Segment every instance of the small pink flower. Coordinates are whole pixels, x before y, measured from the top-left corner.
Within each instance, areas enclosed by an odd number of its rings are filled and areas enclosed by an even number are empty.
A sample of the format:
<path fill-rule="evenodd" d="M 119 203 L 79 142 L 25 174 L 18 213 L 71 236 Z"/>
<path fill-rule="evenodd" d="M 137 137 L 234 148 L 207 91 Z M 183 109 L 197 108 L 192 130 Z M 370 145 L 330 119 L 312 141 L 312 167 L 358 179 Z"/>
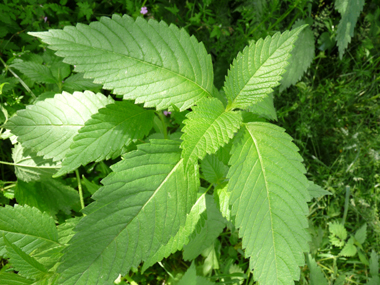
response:
<path fill-rule="evenodd" d="M 49 17 L 44 17 L 44 22 L 46 23 L 48 18 Z"/>
<path fill-rule="evenodd" d="M 168 111 L 163 111 L 163 114 L 166 116 L 170 115 L 172 113 Z"/>
<path fill-rule="evenodd" d="M 148 13 L 148 11 L 147 7 L 143 6 L 141 9 L 140 13 L 144 15 Z"/>

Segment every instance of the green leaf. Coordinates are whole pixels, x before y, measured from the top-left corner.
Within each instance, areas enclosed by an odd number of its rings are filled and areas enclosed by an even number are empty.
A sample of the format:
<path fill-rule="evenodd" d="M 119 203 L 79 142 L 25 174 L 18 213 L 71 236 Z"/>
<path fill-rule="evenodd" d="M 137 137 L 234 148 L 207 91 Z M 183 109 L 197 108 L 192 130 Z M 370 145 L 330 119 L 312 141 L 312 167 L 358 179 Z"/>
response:
<path fill-rule="evenodd" d="M 29 285 L 33 283 L 34 281 L 30 279 L 25 278 L 19 275 L 14 273 L 0 272 L 0 285 Z"/>
<path fill-rule="evenodd" d="M 72 218 L 65 221 L 66 222 L 57 226 L 58 238 L 59 243 L 63 245 L 67 245 L 71 239 L 74 235 L 74 229 L 82 218 L 83 217 L 74 217 L 76 218 Z"/>
<path fill-rule="evenodd" d="M 310 198 L 307 190 L 308 182 L 304 174 L 305 170 L 297 148 L 291 141 L 291 137 L 285 133 L 283 129 L 268 123 L 256 122 L 247 124 L 240 131 L 231 151 L 228 189 L 231 193 L 230 202 L 232 206 L 231 215 L 235 217 L 235 225 L 239 230 L 239 235 L 242 239 L 242 245 L 246 252 L 246 256 L 250 258 L 250 267 L 255 269 L 255 278 L 259 283 L 268 284 L 293 284 L 293 280 L 298 280 L 300 275 L 300 266 L 304 265 L 304 253 L 309 250 L 308 242 L 310 238 L 306 230 L 308 223 L 306 217 L 308 210 L 307 202 Z"/>
<path fill-rule="evenodd" d="M 77 74 L 71 75 L 70 77 L 66 78 L 63 85 L 63 89 L 66 91 L 70 92 L 86 90 L 100 89 L 102 86 L 99 84 L 93 83 L 93 80 L 85 78 L 84 79 L 83 73 L 79 73 Z"/>
<path fill-rule="evenodd" d="M 29 150 L 24 149 L 21 144 L 16 144 L 12 151 L 12 157 L 14 161 L 15 173 L 18 179 L 26 182 L 37 181 L 47 177 L 51 177 L 61 167 L 60 163 L 54 162 L 50 159 L 44 159 L 36 154 Z"/>
<path fill-rule="evenodd" d="M 11 65 L 11 67 L 13 67 L 19 70 L 26 76 L 32 80 L 32 81 L 40 83 L 53 84 L 57 84 L 58 80 L 58 79 L 54 77 L 51 71 L 47 66 L 32 62 L 19 62 L 21 63 L 16 63 Z"/>
<path fill-rule="evenodd" d="M 350 237 L 345 245 L 339 254 L 341 256 L 351 257 L 355 255 L 357 253 L 357 249 L 355 245 L 354 246 L 354 241 L 355 241 L 353 237 Z"/>
<path fill-rule="evenodd" d="M 100 109 L 85 123 L 84 127 L 80 129 L 78 133 L 73 139 L 70 149 L 62 163 L 62 167 L 55 176 L 60 176 L 66 173 L 73 171 L 81 165 L 85 165 L 92 161 L 99 161 L 110 158 L 116 155 L 119 156 L 123 146 L 128 145 L 134 139 L 141 139 L 148 134 L 153 126 L 153 122 L 154 112 L 143 108 L 126 101 L 117 101 Z"/>
<path fill-rule="evenodd" d="M 206 155 L 206 157 L 202 160 L 201 165 L 201 169 L 205 180 L 210 183 L 213 184 L 219 184 L 223 183 L 224 180 L 226 180 L 226 176 L 229 168 L 225 165 L 223 163 L 216 155 Z"/>
<path fill-rule="evenodd" d="M 377 253 L 375 252 L 377 251 L 372 250 L 370 260 L 370 264 L 369 269 L 370 267 L 370 273 L 372 277 L 380 275 L 379 274 L 379 258 Z"/>
<path fill-rule="evenodd" d="M 356 231 L 355 236 L 355 240 L 361 244 L 362 245 L 363 245 L 366 239 L 367 235 L 367 224 L 365 223 L 360 229 Z"/>
<path fill-rule="evenodd" d="M 265 118 L 269 120 L 276 120 L 277 122 L 277 116 L 273 101 L 273 93 L 271 93 L 267 95 L 269 96 L 264 97 L 263 100 L 256 103 L 248 108 L 249 111 L 260 116 Z"/>
<path fill-rule="evenodd" d="M 215 240 L 223 230 L 226 225 L 226 220 L 225 220 L 216 206 L 211 195 L 206 195 L 206 212 L 202 213 L 202 215 L 206 222 L 199 224 L 199 222 L 196 230 L 191 237 L 190 241 L 185 247 L 184 245 L 183 258 L 186 260 L 192 260 L 201 254 L 203 250 L 207 249 L 211 245 L 213 245 Z"/>
<path fill-rule="evenodd" d="M 48 270 L 34 258 L 27 254 L 14 244 L 9 242 L 3 233 L 3 239 L 6 246 L 7 254 L 10 258 L 10 262 L 15 268 L 21 276 L 36 279 L 41 279 L 47 274 Z"/>
<path fill-rule="evenodd" d="M 325 277 L 321 269 L 318 265 L 314 258 L 309 254 L 308 253 L 307 264 L 308 262 L 308 267 L 310 271 L 310 285 L 328 285 L 328 282 Z"/>
<path fill-rule="evenodd" d="M 294 42 L 295 47 L 291 52 L 291 56 L 289 60 L 289 65 L 286 70 L 281 81 L 280 92 L 286 89 L 290 86 L 293 85 L 299 81 L 304 73 L 308 68 L 313 60 L 315 55 L 314 35 L 310 27 L 307 27 L 301 31 L 295 43 Z M 304 20 L 299 19 L 293 26 L 292 29 L 295 29 L 306 24 Z"/>
<path fill-rule="evenodd" d="M 213 85 L 213 71 L 210 54 L 208 55 L 203 45 L 194 38 L 189 36 L 184 29 L 179 29 L 175 26 L 153 20 L 146 21 L 139 16 L 135 21 L 127 15 L 123 16 L 113 15 L 112 19 L 103 17 L 98 21 L 88 25 L 79 24 L 75 27 L 66 27 L 62 30 L 51 30 L 47 32 L 29 33 L 38 37 L 52 49 L 57 51 L 57 55 L 63 57 L 65 62 L 76 65 L 75 71 L 84 73 L 86 78 L 95 78 L 94 82 L 104 84 L 104 88 L 112 90 L 116 95 L 123 95 L 125 99 L 132 99 L 139 103 L 145 103 L 145 107 L 157 107 L 157 109 L 168 109 L 172 104 L 176 106 L 182 111 L 189 108 L 205 96 L 211 96 Z"/>
<path fill-rule="evenodd" d="M 37 249 L 43 247 L 56 247 L 61 245 L 58 242 L 58 237 L 56 227 L 53 218 L 47 214 L 39 211 L 38 209 L 27 206 L 20 206 L 16 204 L 14 207 L 7 206 L 0 208 L 0 256 L 4 256 L 5 243 L 2 237 L 3 233 L 9 241 L 14 244 L 27 254 L 28 254 Z"/>
<path fill-rule="evenodd" d="M 30 183 L 26 183 L 18 180 L 15 192 L 15 198 L 19 204 L 32 206 L 38 208 L 41 212 L 46 212 L 53 216 L 60 210 L 67 214 L 71 214 L 71 210 L 75 205 L 79 205 L 79 196 L 77 191 L 64 183 L 62 180 L 48 178 L 41 181 Z"/>
<path fill-rule="evenodd" d="M 36 152 L 38 156 L 44 156 L 45 159 L 51 158 L 55 161 L 62 160 L 68 151 L 74 137 L 78 131 L 91 116 L 92 114 L 97 113 L 99 108 L 113 102 L 112 98 L 108 98 L 99 93 L 95 94 L 89 91 L 85 91 L 84 93 L 76 92 L 72 95 L 68 93 L 56 94 L 54 98 L 39 101 L 34 105 L 28 105 L 26 109 L 18 111 L 16 116 L 12 117 L 5 126 L 13 132 L 25 148 L 30 148 Z"/>
<path fill-rule="evenodd" d="M 281 79 L 281 75 L 285 73 L 285 68 L 288 63 L 288 59 L 293 48 L 293 44 L 296 40 L 298 35 L 305 26 L 290 31 L 287 31 L 281 34 L 277 33 L 271 37 L 269 36 L 264 40 L 260 39 L 256 43 L 252 42 L 242 52 L 237 55 L 232 64 L 225 81 L 224 90 L 229 102 L 226 110 L 238 108 L 244 109 L 251 106 L 255 103 L 260 101 L 270 93 L 272 92 L 274 87 L 276 87 Z"/>
<path fill-rule="evenodd" d="M 318 198 L 322 197 L 326 195 L 332 195 L 332 193 L 324 189 L 320 186 L 311 181 L 308 181 L 309 183 L 308 189 L 309 193 L 312 198 Z"/>
<path fill-rule="evenodd" d="M 228 189 L 228 185 L 227 185 L 222 188 L 218 188 L 215 190 L 214 191 L 214 199 L 223 217 L 225 217 L 229 222 L 231 219 L 231 214 L 229 200 L 230 202 L 230 195 L 231 193 L 226 189 Z"/>
<path fill-rule="evenodd" d="M 354 34 L 354 29 L 356 25 L 357 20 L 360 14 L 363 9 L 365 2 L 365 0 L 335 0 L 335 9 L 338 10 L 342 17 L 338 25 L 337 30 L 337 43 L 339 50 L 339 56 L 341 60 L 344 53 Z"/>
<path fill-rule="evenodd" d="M 332 244 L 338 247 L 342 247 L 345 243 L 345 241 L 347 237 L 347 232 L 343 225 L 341 223 L 337 222 L 330 222 L 329 225 L 330 237 L 329 237 Z"/>
<path fill-rule="evenodd" d="M 144 271 L 151 266 L 160 261 L 164 258 L 166 258 L 171 254 L 177 251 L 182 249 L 189 241 L 189 237 L 194 231 L 200 220 L 201 216 L 206 210 L 206 201 L 205 197 L 207 192 L 205 192 L 199 196 L 197 200 L 194 204 L 189 214 L 187 215 L 185 225 L 181 227 L 178 231 L 175 236 L 172 236 L 168 242 L 160 247 L 158 251 L 147 260 L 145 261 L 143 266 L 142 271 Z"/>
<path fill-rule="evenodd" d="M 208 98 L 199 102 L 197 106 L 193 108 L 193 111 L 188 114 L 187 118 L 184 122 L 185 126 L 182 130 L 184 133 L 181 138 L 183 141 L 181 148 L 183 149 L 182 156 L 184 160 L 185 167 L 197 163 L 198 158 L 202 160 L 207 153 L 211 154 L 214 153 L 231 139 L 236 131 L 240 128 L 240 124 L 242 120 L 240 113 L 231 111 L 226 112 L 222 103 L 217 98 Z"/>
<path fill-rule="evenodd" d="M 186 216 L 196 200 L 196 195 L 199 185 L 199 174 L 196 166 L 184 173 L 183 161 L 180 157 L 179 142 L 167 140 L 151 140 L 150 144 L 139 144 L 137 151 L 128 152 L 122 161 L 112 166 L 113 171 L 101 182 L 105 185 L 93 195 L 94 202 L 84 209 L 85 217 L 81 220 L 76 228 L 77 232 L 71 241 L 62 259 L 62 263 L 58 270 L 61 274 L 60 284 L 108 284 L 117 278 L 118 274 L 124 275 L 133 267 L 137 267 L 140 262 L 147 260 L 163 245 L 169 241 L 170 237 L 175 235 L 181 226 L 185 224 Z"/>
<path fill-rule="evenodd" d="M 196 268 L 194 263 L 193 261 L 191 265 L 181 279 L 177 284 L 178 285 L 211 285 L 216 283 L 210 281 L 204 277 L 196 275 Z"/>

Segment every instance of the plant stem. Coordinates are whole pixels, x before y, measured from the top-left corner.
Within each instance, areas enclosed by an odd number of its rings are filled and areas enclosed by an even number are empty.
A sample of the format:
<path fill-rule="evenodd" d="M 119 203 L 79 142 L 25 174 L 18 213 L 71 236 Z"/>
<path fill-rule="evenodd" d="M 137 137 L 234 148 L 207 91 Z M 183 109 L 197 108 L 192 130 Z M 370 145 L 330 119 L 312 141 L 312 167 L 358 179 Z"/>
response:
<path fill-rule="evenodd" d="M 158 115 L 162 123 L 163 129 L 164 138 L 167 139 L 168 139 L 167 128 L 165 121 L 165 117 L 161 111 L 156 112 Z"/>
<path fill-rule="evenodd" d="M 350 186 L 346 186 L 345 204 L 344 210 L 344 214 L 342 220 L 342 222 L 341 222 L 343 226 L 344 226 L 346 219 L 348 211 L 350 192 Z"/>
<path fill-rule="evenodd" d="M 85 206 L 84 203 L 82 187 L 80 178 L 79 173 L 79 171 L 77 170 L 75 170 L 77 180 L 78 184 L 79 195 L 81 207 L 82 211 L 83 210 Z M 83 214 L 84 216 L 86 215 L 84 214 Z"/>
<path fill-rule="evenodd" d="M 137 283 L 128 275 L 124 276 L 124 278 L 132 285 L 138 285 L 138 283 Z"/>
<path fill-rule="evenodd" d="M 27 91 L 32 95 L 33 99 L 36 99 L 37 97 L 35 95 L 23 80 L 11 69 L 10 68 L 0 57 L 0 60 L 3 64 L 5 68 L 5 69 L 10 71 L 14 77 L 16 77 Z"/>

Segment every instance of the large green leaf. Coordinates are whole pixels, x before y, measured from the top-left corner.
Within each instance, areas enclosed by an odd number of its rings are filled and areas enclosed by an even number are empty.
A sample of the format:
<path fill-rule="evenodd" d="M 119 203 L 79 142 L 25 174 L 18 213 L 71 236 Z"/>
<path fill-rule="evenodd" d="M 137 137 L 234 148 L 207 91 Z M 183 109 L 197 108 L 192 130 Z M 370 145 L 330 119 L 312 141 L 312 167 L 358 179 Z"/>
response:
<path fill-rule="evenodd" d="M 14 161 L 15 173 L 18 179 L 26 182 L 37 181 L 43 178 L 50 177 L 62 166 L 59 162 L 54 162 L 50 159 L 44 159 L 36 154 L 29 150 L 24 149 L 21 144 L 16 144 L 12 151 L 12 157 Z"/>
<path fill-rule="evenodd" d="M 55 176 L 60 176 L 92 161 L 99 161 L 110 158 L 115 155 L 120 155 L 123 146 L 127 145 L 134 139 L 141 139 L 148 134 L 153 126 L 153 120 L 154 112 L 143 108 L 126 101 L 118 101 L 103 108 L 99 109 L 98 113 L 94 114 L 91 119 L 86 122 L 84 126 L 74 138 L 70 150 L 63 161 L 62 167 Z"/>
<path fill-rule="evenodd" d="M 214 154 L 212 155 L 206 155 L 206 157 L 202 160 L 201 165 L 201 169 L 205 180 L 210 183 L 213 184 L 221 184 L 226 180 L 226 176 L 229 168 L 225 165 L 223 163 L 218 157 L 218 156 Z"/>
<path fill-rule="evenodd" d="M 0 285 L 29 285 L 33 283 L 34 281 L 21 276 L 15 273 L 5 272 L 0 272 Z"/>
<path fill-rule="evenodd" d="M 115 94 L 123 95 L 125 99 L 135 99 L 137 103 L 145 103 L 146 107 L 157 107 L 157 109 L 165 109 L 174 105 L 183 111 L 193 105 L 205 96 L 211 96 L 213 85 L 213 72 L 211 58 L 206 52 L 204 46 L 193 37 L 189 36 L 184 29 L 179 29 L 173 25 L 169 26 L 165 23 L 152 20 L 147 21 L 139 17 L 135 21 L 127 15 L 123 16 L 113 15 L 112 19 L 103 17 L 98 22 L 94 22 L 89 25 L 78 24 L 74 27 L 66 27 L 62 30 L 51 30 L 47 32 L 29 33 L 42 39 L 52 49 L 57 51 L 57 55 L 63 57 L 65 62 L 76 65 L 75 71 L 83 72 L 87 78 L 95 78 L 94 82 L 104 84 L 104 88 L 112 90 Z"/>
<path fill-rule="evenodd" d="M 281 81 L 280 92 L 281 92 L 290 86 L 298 82 L 301 78 L 305 71 L 307 70 L 314 58 L 315 52 L 314 35 L 312 30 L 307 26 L 299 35 L 295 43 L 295 47 L 291 52 L 291 56 L 289 60 L 289 65 Z M 295 29 L 306 24 L 305 20 L 299 20 L 295 22 L 292 28 Z"/>
<path fill-rule="evenodd" d="M 215 98 L 211 98 L 200 101 L 187 116 L 187 120 L 184 121 L 185 126 L 183 129 L 184 134 L 181 138 L 183 141 L 181 148 L 183 149 L 182 156 L 184 159 L 185 166 L 197 163 L 198 158 L 203 159 L 206 153 L 214 153 L 222 146 L 228 142 L 239 128 L 242 120 L 240 113 L 232 111 L 226 112 L 221 101 Z"/>
<path fill-rule="evenodd" d="M 293 48 L 293 44 L 296 40 L 298 35 L 305 26 L 290 31 L 287 31 L 281 34 L 277 33 L 271 37 L 269 36 L 264 40 L 260 39 L 256 43 L 252 42 L 240 53 L 236 57 L 232 64 L 225 81 L 224 90 L 229 102 L 226 110 L 237 108 L 246 108 L 263 99 L 268 94 L 272 92 L 274 87 L 278 85 L 282 74 L 285 73 L 285 68 L 288 64 L 288 59 Z"/>
<path fill-rule="evenodd" d="M 16 204 L 14 207 L 7 206 L 0 208 L 0 256 L 4 255 L 5 244 L 2 236 L 4 234 L 9 241 L 14 244 L 23 251 L 28 254 L 41 247 L 56 247 L 61 245 L 58 242 L 58 237 L 56 227 L 53 218 L 47 214 L 39 211 L 38 209 L 27 206 L 20 206 Z"/>
<path fill-rule="evenodd" d="M 79 196 L 77 191 L 64 183 L 62 180 L 56 179 L 48 178 L 41 181 L 26 183 L 22 181 L 18 181 L 15 191 L 15 198 L 20 205 L 27 205 L 35 207 L 41 211 L 46 212 L 53 216 L 60 210 L 67 214 L 70 214 L 72 209 L 75 205 L 79 205 Z"/>
<path fill-rule="evenodd" d="M 12 117 L 5 126 L 13 132 L 25 148 L 30 148 L 38 153 L 36 154 L 48 158 L 53 158 L 54 161 L 62 160 L 69 149 L 74 137 L 78 131 L 91 116 L 92 114 L 97 113 L 99 108 L 113 102 L 112 98 L 108 98 L 101 94 L 95 94 L 89 91 L 83 93 L 77 92 L 71 94 L 64 92 L 61 94 L 56 94 L 54 98 L 50 98 L 43 101 L 39 101 L 34 105 L 28 105 L 26 109 L 18 111 L 16 116 Z"/>
<path fill-rule="evenodd" d="M 307 202 L 310 198 L 308 191 L 308 182 L 304 174 L 305 170 L 301 162 L 302 158 L 298 153 L 297 148 L 291 141 L 291 137 L 285 133 L 283 129 L 268 123 L 256 122 L 247 124 L 240 132 L 231 152 L 228 190 L 231 192 L 230 202 L 232 206 L 231 215 L 235 217 L 235 224 L 238 229 L 246 254 L 250 259 L 250 265 L 255 271 L 255 279 L 261 284 L 294 284 L 292 280 L 298 280 L 300 275 L 300 266 L 304 265 L 304 252 L 308 252 L 308 244 L 309 236 L 306 230 L 308 223 L 306 217 L 308 210 Z"/>
<path fill-rule="evenodd" d="M 365 0 L 335 0 L 335 9 L 338 10 L 342 17 L 338 25 L 337 30 L 337 43 L 339 50 L 339 56 L 341 60 L 344 53 L 354 34 L 354 29 L 356 25 L 357 20 L 360 14 L 363 9 L 365 2 Z"/>
<path fill-rule="evenodd" d="M 271 93 L 267 95 L 269 96 L 264 97 L 263 100 L 256 103 L 249 107 L 248 110 L 253 113 L 265 118 L 269 120 L 277 120 L 277 116 L 273 100 L 273 93 Z"/>
<path fill-rule="evenodd" d="M 71 240 L 62 260 L 62 264 L 58 269 L 61 274 L 61 284 L 110 284 L 117 278 L 118 274 L 126 274 L 132 266 L 137 267 L 140 262 L 148 259 L 179 230 L 180 226 L 185 224 L 186 217 L 195 201 L 199 183 L 198 168 L 194 167 L 184 174 L 183 161 L 180 157 L 179 142 L 167 140 L 151 140 L 150 144 L 140 144 L 137 151 L 127 153 L 122 161 L 112 166 L 113 172 L 101 182 L 105 185 L 92 196 L 95 201 L 84 210 L 85 215 L 76 228 L 77 233 Z"/>

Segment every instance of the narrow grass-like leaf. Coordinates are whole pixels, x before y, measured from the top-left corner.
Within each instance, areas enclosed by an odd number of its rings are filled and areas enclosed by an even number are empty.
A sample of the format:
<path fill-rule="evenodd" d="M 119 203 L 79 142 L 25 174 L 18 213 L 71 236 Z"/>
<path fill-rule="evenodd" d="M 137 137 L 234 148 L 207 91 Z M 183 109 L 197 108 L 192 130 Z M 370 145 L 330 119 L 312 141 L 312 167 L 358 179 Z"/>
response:
<path fill-rule="evenodd" d="M 365 2 L 365 0 L 335 0 L 335 9 L 338 10 L 342 17 L 338 25 L 337 30 L 337 43 L 339 50 L 339 56 L 341 60 L 344 53 L 354 34 L 354 29 L 356 25 L 357 20 L 360 14 L 363 9 Z"/>
<path fill-rule="evenodd" d="M 143 108 L 126 101 L 118 101 L 108 105 L 104 108 L 99 109 L 98 113 L 94 114 L 91 119 L 86 122 L 83 128 L 81 128 L 75 137 L 69 151 L 63 161 L 62 167 L 55 176 L 59 176 L 74 170 L 81 165 L 85 165 L 92 161 L 99 161 L 110 158 L 115 155 L 120 155 L 123 146 L 127 145 L 134 139 L 141 139 L 148 134 L 153 126 L 153 120 L 154 112 Z"/>
<path fill-rule="evenodd" d="M 145 107 L 157 107 L 157 109 L 165 109 L 175 105 L 182 111 L 187 109 L 206 96 L 211 96 L 213 85 L 213 70 L 210 57 L 202 44 L 193 37 L 189 36 L 184 29 L 179 29 L 175 26 L 153 20 L 146 21 L 140 17 L 135 20 L 127 15 L 123 16 L 113 15 L 112 19 L 103 17 L 98 22 L 94 22 L 89 25 L 78 24 L 74 27 L 66 27 L 62 30 L 51 30 L 47 32 L 29 33 L 40 38 L 52 49 L 57 51 L 58 56 L 64 57 L 64 62 L 76 65 L 75 71 L 84 73 L 86 78 L 93 78 L 95 83 L 105 84 L 103 88 L 113 90 L 114 94 L 123 95 L 125 99 L 134 99 L 138 103 L 145 103 Z"/>
<path fill-rule="evenodd" d="M 58 237 L 56 227 L 53 218 L 47 214 L 40 211 L 38 209 L 27 206 L 20 206 L 16 204 L 14 207 L 7 206 L 0 208 L 0 256 L 4 255 L 5 245 L 2 235 L 4 234 L 9 241 L 17 246 L 23 251 L 28 254 L 40 247 L 52 247 L 61 246 L 58 242 Z"/>
<path fill-rule="evenodd" d="M 43 65 L 33 62 L 19 62 L 21 63 L 16 63 L 11 65 L 11 67 L 13 67 L 19 70 L 26 76 L 35 82 L 42 83 L 52 84 L 56 84 L 58 83 L 58 79 L 54 77 L 51 71 L 47 66 Z"/>
<path fill-rule="evenodd" d="M 14 161 L 15 171 L 17 178 L 26 182 L 37 181 L 47 177 L 51 177 L 61 166 L 61 162 L 54 162 L 50 159 L 44 159 L 36 154 L 29 150 L 24 149 L 21 144 L 16 144 L 12 151 L 12 157 Z"/>
<path fill-rule="evenodd" d="M 281 92 L 290 86 L 298 82 L 301 78 L 304 73 L 308 68 L 313 60 L 315 54 L 314 35 L 312 30 L 308 27 L 307 27 L 301 31 L 295 43 L 294 42 L 295 47 L 291 52 L 291 56 L 289 60 L 289 65 L 281 81 L 280 92 Z M 295 22 L 292 28 L 295 29 L 306 24 L 305 20 L 299 20 Z"/>
<path fill-rule="evenodd" d="M 86 215 L 79 223 L 75 230 L 77 231 L 63 257 L 61 266 L 57 269 L 61 274 L 60 284 L 110 284 L 117 278 L 118 274 L 126 274 L 132 266 L 137 267 L 140 262 L 149 259 L 160 247 L 168 242 L 171 236 L 175 235 L 181 226 L 185 224 L 186 216 L 196 200 L 196 195 L 199 185 L 199 179 L 198 170 L 195 166 L 184 174 L 183 161 L 180 157 L 179 142 L 167 140 L 151 140 L 150 144 L 140 144 L 137 151 L 127 153 L 122 161 L 112 166 L 113 172 L 101 182 L 105 185 L 92 196 L 95 201 L 83 210 Z"/>
<path fill-rule="evenodd" d="M 95 94 L 89 91 L 82 93 L 76 92 L 72 95 L 68 93 L 56 94 L 54 98 L 47 99 L 43 101 L 39 101 L 34 105 L 28 105 L 26 109 L 18 111 L 16 116 L 12 117 L 4 126 L 12 131 L 25 148 L 30 148 L 38 153 L 36 154 L 47 158 L 51 158 L 55 161 L 62 160 L 69 149 L 74 137 L 78 131 L 91 116 L 92 114 L 97 113 L 99 108 L 113 102 L 112 98 L 108 98 L 101 94 Z"/>
<path fill-rule="evenodd" d="M 242 52 L 238 54 L 232 64 L 225 81 L 224 90 L 228 100 L 227 110 L 238 108 L 244 109 L 263 99 L 268 94 L 272 92 L 274 87 L 278 86 L 281 79 L 281 75 L 285 73 L 285 68 L 288 64 L 288 59 L 293 48 L 293 44 L 296 40 L 298 35 L 305 26 L 290 31 L 287 31 L 281 34 L 277 33 L 271 37 L 269 36 L 264 40 L 260 39 L 255 43 L 251 42 Z"/>
<path fill-rule="evenodd" d="M 79 196 L 77 191 L 64 183 L 64 181 L 57 179 L 48 178 L 41 181 L 26 183 L 22 181 L 18 181 L 15 191 L 15 198 L 20 205 L 29 205 L 38 208 L 41 212 L 46 212 L 53 216 L 60 210 L 69 215 L 74 206 L 79 204 Z"/>
<path fill-rule="evenodd" d="M 300 275 L 300 266 L 304 265 L 304 253 L 309 250 L 308 244 L 309 236 L 306 230 L 308 225 L 306 217 L 308 210 L 307 202 L 310 198 L 307 190 L 308 182 L 304 174 L 305 170 L 301 162 L 302 158 L 298 153 L 297 148 L 291 141 L 291 137 L 285 133 L 283 129 L 269 123 L 257 122 L 247 124 L 242 128 L 232 149 L 231 153 L 228 189 L 231 193 L 230 202 L 232 206 L 231 215 L 235 217 L 235 225 L 239 230 L 239 235 L 242 239 L 246 254 L 250 259 L 250 267 L 255 270 L 255 279 L 261 284 L 294 284 L 292 280 L 298 280 Z"/>
<path fill-rule="evenodd" d="M 185 126 L 183 129 L 184 134 L 181 138 L 183 141 L 181 148 L 183 149 L 182 156 L 184 159 L 185 166 L 197 163 L 198 158 L 203 159 L 207 152 L 208 154 L 214 153 L 231 139 L 236 131 L 240 128 L 240 124 L 242 120 L 240 113 L 231 111 L 226 112 L 222 102 L 215 98 L 209 98 L 199 102 L 197 106 L 193 108 L 193 111 L 188 114 L 187 118 L 184 122 Z"/>
<path fill-rule="evenodd" d="M 7 254 L 10 259 L 10 263 L 13 265 L 20 275 L 25 277 L 37 279 L 42 279 L 44 275 L 48 274 L 48 270 L 34 258 L 27 254 L 14 244 L 8 241 L 8 240 L 3 233 L 3 239 L 6 246 Z"/>
<path fill-rule="evenodd" d="M 211 195 L 206 195 L 206 212 L 201 214 L 203 215 L 205 220 L 199 228 L 191 236 L 190 242 L 184 246 L 183 256 L 185 260 L 192 260 L 199 256 L 202 252 L 210 246 L 214 244 L 215 239 L 220 235 L 226 225 L 226 221 L 223 217 L 216 205 Z"/>

